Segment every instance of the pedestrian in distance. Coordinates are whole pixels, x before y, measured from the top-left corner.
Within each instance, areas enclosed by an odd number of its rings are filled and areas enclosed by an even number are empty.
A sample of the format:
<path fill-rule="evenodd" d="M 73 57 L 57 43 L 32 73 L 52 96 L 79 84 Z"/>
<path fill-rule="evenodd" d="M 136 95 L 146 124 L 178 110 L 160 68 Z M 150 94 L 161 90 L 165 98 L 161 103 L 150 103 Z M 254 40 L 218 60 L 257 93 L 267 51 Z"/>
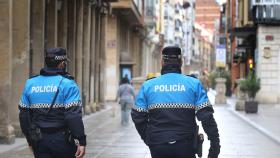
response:
<path fill-rule="evenodd" d="M 73 77 L 66 72 L 67 61 L 66 50 L 62 48 L 50 48 L 46 50 L 45 63 L 46 67 L 42 68 L 39 75 L 32 77 L 26 81 L 19 104 L 19 114 L 20 124 L 23 134 L 25 135 L 30 148 L 33 151 L 35 158 L 83 158 L 85 154 L 86 137 L 82 120 L 82 104 L 79 89 Z"/>
<path fill-rule="evenodd" d="M 207 74 L 206 76 L 206 72 L 203 71 L 202 76 L 199 77 L 199 79 L 203 86 L 207 93 L 209 90 L 210 84 Z"/>
<path fill-rule="evenodd" d="M 128 78 L 127 77 L 123 77 L 125 78 L 122 78 L 121 83 L 118 90 L 117 94 L 117 98 L 121 107 L 121 125 L 127 126 L 129 123 L 129 118 L 132 106 L 133 106 L 135 98 L 135 94 L 133 86 L 130 83 Z"/>
<path fill-rule="evenodd" d="M 220 151 L 220 140 L 217 125 L 213 116 L 214 111 L 207 97 L 206 92 L 198 79 L 181 74 L 182 58 L 181 49 L 178 47 L 169 46 L 171 47 L 165 47 L 162 52 L 162 65 L 161 76 L 145 81 L 141 87 L 136 97 L 135 105 L 131 112 L 132 118 L 138 132 L 145 144 L 149 147 L 152 158 L 194 158 L 198 150 L 194 145 L 197 139 L 197 128 L 196 117 L 202 124 L 203 128 L 206 133 L 211 144 L 209 151 L 208 158 L 217 158 Z"/>

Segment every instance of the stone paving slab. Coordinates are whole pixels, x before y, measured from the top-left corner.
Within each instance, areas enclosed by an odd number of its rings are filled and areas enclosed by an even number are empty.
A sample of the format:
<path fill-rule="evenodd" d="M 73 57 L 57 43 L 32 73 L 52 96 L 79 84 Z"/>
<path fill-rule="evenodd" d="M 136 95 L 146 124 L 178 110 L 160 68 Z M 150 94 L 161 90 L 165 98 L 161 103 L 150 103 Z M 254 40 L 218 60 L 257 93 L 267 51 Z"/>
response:
<path fill-rule="evenodd" d="M 221 147 L 222 145 L 220 157 L 225 158 L 265 158 L 263 157 L 272 158 L 280 158 L 280 145 L 272 141 L 262 134 L 262 133 L 250 126 L 245 122 L 233 114 L 227 108 L 226 104 L 224 107 L 215 107 L 215 116 L 218 126 L 220 132 L 221 142 Z"/>
<path fill-rule="evenodd" d="M 258 113 L 254 114 L 248 113 L 250 114 L 245 113 L 245 111 L 238 111 L 234 110 L 235 102 L 235 98 L 229 98 L 227 102 L 230 106 L 229 110 L 232 110 L 232 112 L 255 128 L 269 137 L 279 144 L 280 144 L 280 104 L 259 104 L 259 106 Z"/>
<path fill-rule="evenodd" d="M 117 108 L 115 117 L 112 117 L 112 110 L 108 109 L 100 114 L 95 114 L 88 116 L 85 120 L 86 132 L 88 136 L 87 154 L 86 154 L 85 158 L 151 158 L 148 147 L 143 142 L 137 132 L 132 122 L 126 127 L 120 126 L 120 119 L 119 106 L 115 105 L 109 105 L 108 107 L 116 106 Z M 249 125 L 229 111 L 227 105 L 221 105 L 219 106 L 214 106 L 215 112 L 215 116 L 220 131 L 221 143 L 221 152 L 220 157 L 223 158 L 280 158 L 280 146 Z M 0 158 L 29 158 L 33 157 L 27 146 L 22 146 L 22 147 L 14 149 L 8 152 L 5 152 L 0 155 Z M 205 135 L 205 142 L 203 150 L 203 158 L 207 157 L 209 146 L 209 142 Z"/>

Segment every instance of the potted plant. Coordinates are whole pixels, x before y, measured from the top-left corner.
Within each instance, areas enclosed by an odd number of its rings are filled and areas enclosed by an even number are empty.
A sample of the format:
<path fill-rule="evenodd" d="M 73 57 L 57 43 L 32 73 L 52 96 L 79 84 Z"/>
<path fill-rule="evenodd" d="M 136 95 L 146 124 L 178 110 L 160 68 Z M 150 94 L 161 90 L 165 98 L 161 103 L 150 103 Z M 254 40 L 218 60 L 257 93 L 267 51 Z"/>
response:
<path fill-rule="evenodd" d="M 252 72 L 251 71 L 245 80 L 240 81 L 240 90 L 247 94 L 247 98 L 245 102 L 245 112 L 248 113 L 257 113 L 258 111 L 258 102 L 256 101 L 255 100 L 256 93 L 260 90 L 260 79 L 256 77 L 254 73 Z"/>

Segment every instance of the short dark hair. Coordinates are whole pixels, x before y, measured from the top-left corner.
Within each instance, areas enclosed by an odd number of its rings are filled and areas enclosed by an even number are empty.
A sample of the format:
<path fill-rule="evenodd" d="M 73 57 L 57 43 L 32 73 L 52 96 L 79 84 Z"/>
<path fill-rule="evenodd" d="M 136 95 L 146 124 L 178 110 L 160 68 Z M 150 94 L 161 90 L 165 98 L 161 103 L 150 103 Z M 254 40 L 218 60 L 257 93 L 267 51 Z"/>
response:
<path fill-rule="evenodd" d="M 130 83 L 128 78 L 127 77 L 123 77 L 125 78 L 122 78 L 121 83 L 122 84 Z"/>
<path fill-rule="evenodd" d="M 45 63 L 48 68 L 57 68 L 58 66 L 62 61 L 55 60 L 54 58 L 50 57 L 45 57 Z"/>

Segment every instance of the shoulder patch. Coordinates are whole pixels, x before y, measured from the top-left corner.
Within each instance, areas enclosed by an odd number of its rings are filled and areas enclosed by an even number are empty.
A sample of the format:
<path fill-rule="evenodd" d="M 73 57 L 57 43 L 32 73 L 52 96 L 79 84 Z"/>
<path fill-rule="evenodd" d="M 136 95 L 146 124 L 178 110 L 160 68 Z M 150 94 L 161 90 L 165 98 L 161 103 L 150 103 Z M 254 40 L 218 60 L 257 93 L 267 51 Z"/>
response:
<path fill-rule="evenodd" d="M 66 75 L 61 75 L 64 77 L 71 80 L 74 80 L 75 78 L 69 74 L 64 74 Z"/>

